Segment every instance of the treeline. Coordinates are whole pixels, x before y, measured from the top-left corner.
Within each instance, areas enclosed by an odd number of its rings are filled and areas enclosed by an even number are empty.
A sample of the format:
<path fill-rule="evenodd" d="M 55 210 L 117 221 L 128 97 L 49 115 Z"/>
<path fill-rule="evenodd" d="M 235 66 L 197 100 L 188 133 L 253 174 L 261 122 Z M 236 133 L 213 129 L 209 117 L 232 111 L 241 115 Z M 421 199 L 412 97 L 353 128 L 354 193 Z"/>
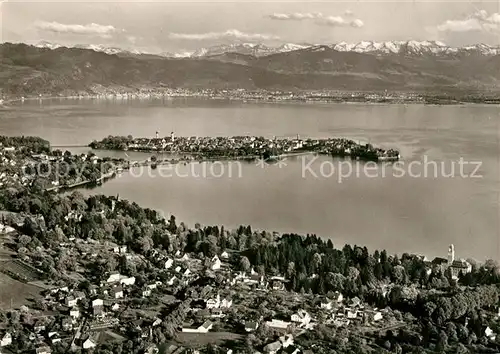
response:
<path fill-rule="evenodd" d="M 16 149 L 14 153 L 22 153 L 31 152 L 37 154 L 46 153 L 50 153 L 50 143 L 46 140 L 39 137 L 29 136 L 19 136 L 13 137 L 0 135 L 0 151 L 2 147 L 15 147 Z"/>
<path fill-rule="evenodd" d="M 97 140 L 92 141 L 89 145 L 92 149 L 98 149 L 119 150 L 126 150 L 129 144 L 133 142 L 133 137 L 130 135 L 126 136 L 111 136 L 111 135 L 99 141 L 95 141 Z"/>

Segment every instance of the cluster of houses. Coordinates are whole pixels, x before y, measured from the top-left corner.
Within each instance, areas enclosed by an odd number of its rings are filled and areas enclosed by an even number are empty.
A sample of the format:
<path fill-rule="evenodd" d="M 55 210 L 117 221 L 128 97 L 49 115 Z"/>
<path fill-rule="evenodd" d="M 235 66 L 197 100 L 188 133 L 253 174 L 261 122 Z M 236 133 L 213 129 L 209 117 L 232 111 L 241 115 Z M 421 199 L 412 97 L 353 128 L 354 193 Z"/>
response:
<path fill-rule="evenodd" d="M 276 136 L 272 139 L 260 137 L 249 136 L 221 137 L 200 137 L 196 136 L 188 137 L 178 137 L 172 132 L 169 137 L 160 137 L 157 131 L 155 139 L 143 138 L 137 138 L 128 144 L 127 149 L 132 150 L 171 151 L 190 153 L 198 153 L 225 152 L 231 154 L 235 153 L 239 156 L 250 155 L 256 155 L 267 149 L 274 148 L 287 152 L 303 148 L 305 142 L 298 136 L 294 138 L 277 139 Z"/>
<path fill-rule="evenodd" d="M 102 341 L 97 333 L 129 326 L 140 332 L 143 338 L 152 338 L 152 329 L 162 323 L 162 319 L 124 320 L 124 312 L 128 311 L 128 305 L 140 299 L 142 303 L 149 303 L 153 295 L 157 295 L 153 300 L 167 294 L 175 294 L 174 289 L 188 288 L 205 274 L 203 270 L 222 275 L 224 286 L 219 289 L 212 288 L 208 285 L 199 292 L 195 300 L 190 304 L 187 321 L 176 328 L 183 333 L 192 333 L 202 335 L 214 330 L 215 325 L 220 322 L 228 323 L 237 318 L 247 333 L 256 331 L 263 325 L 283 334 L 279 339 L 267 344 L 262 351 L 266 353 L 299 353 L 299 348 L 294 343 L 293 334 L 295 330 L 306 331 L 314 328 L 317 322 L 315 311 L 327 314 L 327 323 L 339 327 L 366 320 L 376 322 L 381 320 L 383 311 L 372 310 L 364 307 L 357 297 L 346 302 L 341 293 L 336 293 L 328 299 L 323 299 L 316 304 L 312 312 L 300 308 L 285 318 L 257 318 L 252 314 L 242 321 L 241 298 L 234 303 L 233 295 L 246 291 L 250 294 L 260 296 L 272 292 L 283 295 L 287 281 L 283 276 L 267 276 L 259 274 L 252 269 L 248 272 L 234 270 L 230 265 L 231 255 L 226 251 L 207 259 L 199 259 L 195 256 L 178 252 L 171 254 L 162 250 L 151 250 L 144 257 L 129 251 L 126 246 L 97 241 L 71 239 L 66 243 L 59 245 L 70 255 L 77 258 L 82 267 L 98 257 L 124 257 L 132 262 L 146 262 L 155 268 L 156 275 L 148 280 L 139 282 L 135 276 L 127 276 L 115 271 L 99 277 L 82 287 L 76 285 L 58 287 L 47 292 L 43 301 L 46 308 L 57 312 L 60 316 L 50 316 L 34 320 L 31 325 L 33 329 L 33 341 L 38 349 L 37 353 L 50 353 L 50 348 L 62 341 L 71 343 L 72 347 L 84 349 L 93 349 Z M 1 345 L 7 347 L 12 344 L 13 333 L 0 333 Z M 79 215 L 70 216 L 78 219 Z"/>

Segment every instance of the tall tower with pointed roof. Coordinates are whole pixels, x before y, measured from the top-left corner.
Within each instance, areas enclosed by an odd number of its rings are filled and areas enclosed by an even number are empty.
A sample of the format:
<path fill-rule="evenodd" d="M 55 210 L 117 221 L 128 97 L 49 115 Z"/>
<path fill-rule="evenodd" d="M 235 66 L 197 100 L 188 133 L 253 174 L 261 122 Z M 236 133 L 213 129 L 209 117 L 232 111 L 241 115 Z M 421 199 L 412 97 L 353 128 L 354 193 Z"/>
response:
<path fill-rule="evenodd" d="M 455 258 L 455 252 L 454 245 L 452 244 L 450 244 L 448 251 L 448 262 L 450 265 L 454 262 Z"/>

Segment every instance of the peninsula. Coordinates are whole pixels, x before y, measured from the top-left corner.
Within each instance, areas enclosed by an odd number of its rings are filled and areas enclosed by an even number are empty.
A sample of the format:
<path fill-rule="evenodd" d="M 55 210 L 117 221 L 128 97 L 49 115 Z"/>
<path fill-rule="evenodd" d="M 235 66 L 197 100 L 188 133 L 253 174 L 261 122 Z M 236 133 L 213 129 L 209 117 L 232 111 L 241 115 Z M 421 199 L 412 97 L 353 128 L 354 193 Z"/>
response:
<path fill-rule="evenodd" d="M 126 137 L 122 136 L 109 136 L 100 141 L 93 141 L 88 145 L 94 149 L 119 150 L 123 151 L 164 152 L 188 154 L 198 159 L 254 159 L 261 158 L 265 159 L 276 158 L 291 154 L 306 153 L 313 153 L 371 161 L 397 161 L 400 157 L 399 151 L 392 149 L 386 150 L 375 147 L 370 144 L 363 144 L 344 138 L 312 139 L 303 139 L 298 135 L 293 138 L 268 138 L 252 136 L 217 137 L 178 137 L 172 132 L 169 137 L 160 137 L 158 132 L 154 138 L 134 138 L 130 135 Z"/>

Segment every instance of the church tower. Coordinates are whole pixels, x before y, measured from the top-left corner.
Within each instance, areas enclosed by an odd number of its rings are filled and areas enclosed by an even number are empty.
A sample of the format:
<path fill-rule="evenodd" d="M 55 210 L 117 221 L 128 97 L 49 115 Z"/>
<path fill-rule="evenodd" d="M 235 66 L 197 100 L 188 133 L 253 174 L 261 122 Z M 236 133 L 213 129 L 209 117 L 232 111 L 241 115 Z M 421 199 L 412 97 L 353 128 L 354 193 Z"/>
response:
<path fill-rule="evenodd" d="M 455 259 L 455 253 L 454 246 L 452 243 L 449 247 L 448 252 L 448 263 L 451 265 Z"/>

